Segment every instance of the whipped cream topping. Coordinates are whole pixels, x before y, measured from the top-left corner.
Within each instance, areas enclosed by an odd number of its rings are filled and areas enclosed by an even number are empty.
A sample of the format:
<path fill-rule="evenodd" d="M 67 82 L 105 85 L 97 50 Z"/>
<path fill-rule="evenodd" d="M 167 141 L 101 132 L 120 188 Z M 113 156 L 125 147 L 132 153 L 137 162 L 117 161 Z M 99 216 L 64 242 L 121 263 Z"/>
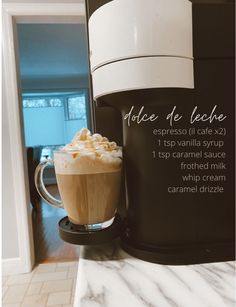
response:
<path fill-rule="evenodd" d="M 122 151 L 120 147 L 114 142 L 110 142 L 107 138 L 97 133 L 93 134 L 86 128 L 82 128 L 75 136 L 71 142 L 64 147 L 58 152 L 54 153 L 54 157 L 56 172 L 62 174 L 80 174 L 99 173 L 103 172 L 116 171 L 121 168 L 122 160 Z M 61 153 L 66 153 L 64 155 Z"/>

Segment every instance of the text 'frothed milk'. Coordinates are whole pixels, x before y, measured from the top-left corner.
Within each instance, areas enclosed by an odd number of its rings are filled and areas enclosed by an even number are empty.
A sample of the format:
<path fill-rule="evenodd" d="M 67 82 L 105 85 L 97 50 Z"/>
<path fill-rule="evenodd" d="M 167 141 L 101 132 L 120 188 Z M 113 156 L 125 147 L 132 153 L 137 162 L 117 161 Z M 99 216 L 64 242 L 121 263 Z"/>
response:
<path fill-rule="evenodd" d="M 71 143 L 68 144 L 58 152 L 54 152 L 54 158 L 56 170 L 56 174 L 90 174 L 110 172 L 114 172 L 120 170 L 122 163 L 122 152 L 121 148 L 117 146 L 116 142 L 110 142 L 107 138 L 102 136 L 99 134 L 92 134 L 87 128 L 83 128 L 76 134 Z M 63 152 L 67 154 L 63 155 Z"/>

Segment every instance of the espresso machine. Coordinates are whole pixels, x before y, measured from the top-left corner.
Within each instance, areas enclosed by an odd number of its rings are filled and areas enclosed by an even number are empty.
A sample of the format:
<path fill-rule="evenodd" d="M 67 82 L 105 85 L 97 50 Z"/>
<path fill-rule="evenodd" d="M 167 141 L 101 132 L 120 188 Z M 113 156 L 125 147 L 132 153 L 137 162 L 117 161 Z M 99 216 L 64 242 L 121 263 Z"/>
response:
<path fill-rule="evenodd" d="M 86 0 L 87 11 L 88 41 L 90 57 L 92 108 L 94 119 L 94 130 L 116 141 L 123 146 L 124 172 L 124 187 L 121 199 L 121 207 L 113 224 L 108 228 L 95 233 L 91 232 L 80 233 L 66 220 L 59 221 L 60 238 L 70 243 L 83 245 L 100 244 L 119 238 L 121 247 L 130 254 L 143 260 L 165 264 L 185 264 L 234 260 L 234 215 L 234 111 L 234 1 L 147 0 L 115 0 L 111 1 L 95 0 Z"/>

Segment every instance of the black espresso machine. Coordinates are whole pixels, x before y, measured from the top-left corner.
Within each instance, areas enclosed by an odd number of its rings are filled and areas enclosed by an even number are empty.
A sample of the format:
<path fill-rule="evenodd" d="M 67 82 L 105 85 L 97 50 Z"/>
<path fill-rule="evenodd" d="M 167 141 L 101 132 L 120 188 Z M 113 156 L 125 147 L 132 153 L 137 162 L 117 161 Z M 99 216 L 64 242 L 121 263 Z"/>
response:
<path fill-rule="evenodd" d="M 119 237 L 123 249 L 132 255 L 144 260 L 165 264 L 185 264 L 234 260 L 234 216 L 234 86 L 234 1 L 215 0 L 211 1 L 165 0 L 87 0 L 88 43 L 90 52 L 92 107 L 94 119 L 95 131 L 107 136 L 123 146 L 125 187 L 121 203 L 121 207 L 112 225 L 106 229 L 95 232 L 80 232 L 65 218 L 58 223 L 61 238 L 70 243 L 82 245 L 102 244 Z M 125 201 L 125 209 L 122 205 Z"/>

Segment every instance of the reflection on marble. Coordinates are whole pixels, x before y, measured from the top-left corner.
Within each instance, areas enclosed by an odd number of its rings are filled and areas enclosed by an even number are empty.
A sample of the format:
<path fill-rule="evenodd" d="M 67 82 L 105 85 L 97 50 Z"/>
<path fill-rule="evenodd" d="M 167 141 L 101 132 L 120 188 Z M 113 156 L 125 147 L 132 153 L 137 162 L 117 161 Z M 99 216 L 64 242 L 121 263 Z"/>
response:
<path fill-rule="evenodd" d="M 85 247 L 81 248 L 74 307 L 218 307 L 235 306 L 235 277 L 234 272 L 236 263 L 232 262 L 213 263 L 196 265 L 180 266 L 172 266 L 160 265 L 147 262 L 131 257 L 119 248 L 117 244 L 95 247 Z"/>

